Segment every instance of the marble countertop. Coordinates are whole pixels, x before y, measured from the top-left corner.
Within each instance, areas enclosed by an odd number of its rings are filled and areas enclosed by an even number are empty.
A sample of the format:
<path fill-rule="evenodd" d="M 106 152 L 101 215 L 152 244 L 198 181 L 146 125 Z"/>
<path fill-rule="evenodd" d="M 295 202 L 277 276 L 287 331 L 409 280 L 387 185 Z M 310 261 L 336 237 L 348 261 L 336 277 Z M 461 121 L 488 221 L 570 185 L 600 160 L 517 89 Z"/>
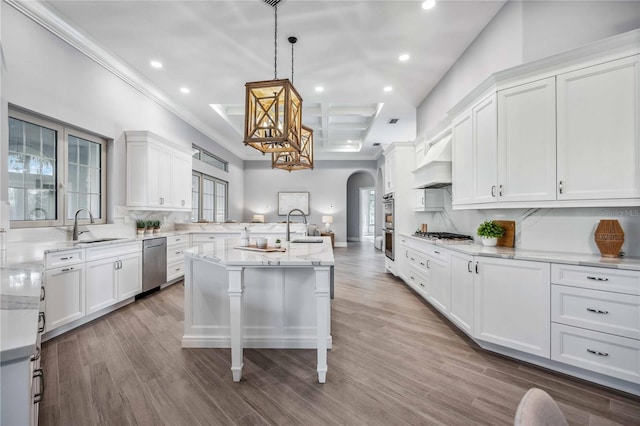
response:
<path fill-rule="evenodd" d="M 28 357 L 34 354 L 37 336 L 38 320 L 40 310 L 40 296 L 42 281 L 42 268 L 36 264 L 31 267 L 24 265 L 16 268 L 0 268 L 0 362 L 5 363 L 18 359 Z"/>
<path fill-rule="evenodd" d="M 194 259 L 199 259 L 228 266 L 329 266 L 334 265 L 334 257 L 330 237 L 314 237 L 323 239 L 323 243 L 296 243 L 284 242 L 281 246 L 287 250 L 283 252 L 261 252 L 236 249 L 240 244 L 240 239 L 233 238 L 200 245 L 185 251 L 185 255 Z"/>
<path fill-rule="evenodd" d="M 481 256 L 555 263 L 569 264 L 596 267 L 602 267 L 636 271 L 640 271 L 640 258 L 629 257 L 607 258 L 592 254 L 557 252 L 552 251 L 530 250 L 520 248 L 498 247 L 487 247 L 478 243 L 468 244 L 448 244 L 445 242 L 437 242 L 410 235 L 401 234 L 401 236 L 409 238 L 414 241 L 431 244 L 459 252 L 474 256 Z"/>

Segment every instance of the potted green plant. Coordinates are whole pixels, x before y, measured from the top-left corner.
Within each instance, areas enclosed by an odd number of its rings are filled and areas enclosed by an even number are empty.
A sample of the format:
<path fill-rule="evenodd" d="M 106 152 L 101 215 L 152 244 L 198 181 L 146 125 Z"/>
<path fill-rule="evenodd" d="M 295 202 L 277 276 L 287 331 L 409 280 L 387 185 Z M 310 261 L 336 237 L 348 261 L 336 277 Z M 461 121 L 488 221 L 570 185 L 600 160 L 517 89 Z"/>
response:
<path fill-rule="evenodd" d="M 281 241 L 280 239 L 276 239 L 275 243 L 275 247 L 278 248 L 282 247 L 281 246 Z"/>
<path fill-rule="evenodd" d="M 137 234 L 140 235 L 144 235 L 146 227 L 146 221 L 142 220 L 137 220 L 136 223 Z"/>
<path fill-rule="evenodd" d="M 151 220 L 147 220 L 146 223 L 146 229 L 145 233 L 147 234 L 151 234 L 153 231 L 153 222 L 155 222 Z"/>
<path fill-rule="evenodd" d="M 161 222 L 158 220 L 153 220 L 153 232 L 154 234 L 159 232 L 160 228 L 160 226 Z"/>
<path fill-rule="evenodd" d="M 496 246 L 498 238 L 502 237 L 505 233 L 505 229 L 493 220 L 489 220 L 484 222 L 478 227 L 477 231 L 477 235 L 481 237 L 483 245 L 491 247 Z"/>

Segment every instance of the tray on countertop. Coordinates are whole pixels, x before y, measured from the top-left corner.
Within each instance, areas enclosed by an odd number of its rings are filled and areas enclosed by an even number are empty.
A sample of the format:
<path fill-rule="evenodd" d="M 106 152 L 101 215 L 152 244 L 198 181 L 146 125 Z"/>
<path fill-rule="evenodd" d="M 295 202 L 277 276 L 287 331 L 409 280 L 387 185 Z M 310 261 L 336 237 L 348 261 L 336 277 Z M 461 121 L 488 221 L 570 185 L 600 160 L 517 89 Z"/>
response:
<path fill-rule="evenodd" d="M 285 252 L 286 248 L 282 247 L 278 248 L 273 246 L 268 246 L 265 248 L 260 248 L 255 245 L 250 245 L 248 246 L 238 246 L 234 247 L 235 249 L 251 251 L 266 252 Z"/>

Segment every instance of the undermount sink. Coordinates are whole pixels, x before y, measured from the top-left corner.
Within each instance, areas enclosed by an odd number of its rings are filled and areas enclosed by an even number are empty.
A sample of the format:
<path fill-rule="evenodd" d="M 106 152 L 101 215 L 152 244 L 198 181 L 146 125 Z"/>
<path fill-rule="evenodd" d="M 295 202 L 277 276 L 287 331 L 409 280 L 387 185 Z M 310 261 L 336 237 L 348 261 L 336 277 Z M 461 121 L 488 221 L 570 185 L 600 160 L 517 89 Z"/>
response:
<path fill-rule="evenodd" d="M 317 237 L 318 238 L 308 237 L 306 238 L 299 238 L 291 240 L 291 243 L 322 243 L 324 239 Z"/>
<path fill-rule="evenodd" d="M 97 238 L 99 239 L 83 240 L 79 240 L 74 242 L 74 245 L 89 244 L 90 244 L 113 241 L 118 240 L 123 240 L 126 238 Z"/>

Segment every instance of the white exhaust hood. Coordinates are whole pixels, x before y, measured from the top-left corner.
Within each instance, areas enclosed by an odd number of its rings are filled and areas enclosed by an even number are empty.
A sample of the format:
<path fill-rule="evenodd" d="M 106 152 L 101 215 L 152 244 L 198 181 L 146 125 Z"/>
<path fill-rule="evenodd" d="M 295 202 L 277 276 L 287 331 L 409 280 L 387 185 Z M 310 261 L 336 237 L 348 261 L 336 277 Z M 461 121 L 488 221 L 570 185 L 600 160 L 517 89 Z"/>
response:
<path fill-rule="evenodd" d="M 428 144 L 429 148 L 423 159 L 417 166 L 413 172 L 414 176 L 414 189 L 429 188 L 440 188 L 451 185 L 452 179 L 451 132 L 449 131 L 439 138 Z"/>

